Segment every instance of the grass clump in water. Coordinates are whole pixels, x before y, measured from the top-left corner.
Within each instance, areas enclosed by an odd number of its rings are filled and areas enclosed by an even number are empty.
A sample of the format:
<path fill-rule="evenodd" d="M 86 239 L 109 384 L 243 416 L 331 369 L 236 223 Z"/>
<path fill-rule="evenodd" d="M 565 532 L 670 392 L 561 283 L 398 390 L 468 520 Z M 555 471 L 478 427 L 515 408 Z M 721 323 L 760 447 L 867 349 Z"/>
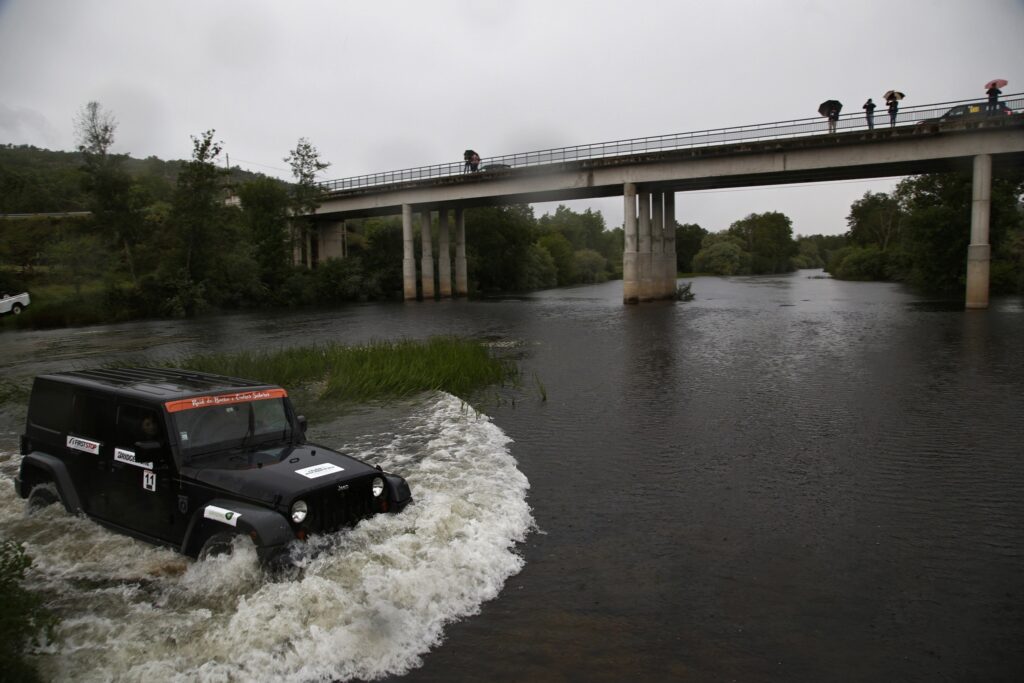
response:
<path fill-rule="evenodd" d="M 399 398 L 425 391 L 440 390 L 468 400 L 480 390 L 490 386 L 513 384 L 518 380 L 518 372 L 513 361 L 492 356 L 486 347 L 476 341 L 454 337 L 437 337 L 424 341 L 383 341 L 349 347 L 334 344 L 269 351 L 199 355 L 184 359 L 173 364 L 201 371 L 241 377 L 291 387 L 322 383 L 318 398 L 354 402 Z"/>

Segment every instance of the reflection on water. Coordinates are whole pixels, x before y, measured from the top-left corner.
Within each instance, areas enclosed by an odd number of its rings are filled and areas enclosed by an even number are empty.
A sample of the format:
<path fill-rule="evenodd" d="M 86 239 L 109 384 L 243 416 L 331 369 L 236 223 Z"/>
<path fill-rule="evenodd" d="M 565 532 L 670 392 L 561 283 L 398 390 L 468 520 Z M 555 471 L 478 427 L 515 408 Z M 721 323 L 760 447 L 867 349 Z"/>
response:
<path fill-rule="evenodd" d="M 441 407 L 395 407 L 415 419 L 357 414 L 326 427 L 326 440 L 380 460 L 409 477 L 424 515 L 375 520 L 347 551 L 311 556 L 302 582 L 232 584 L 226 608 L 195 586 L 222 584 L 187 562 L 92 529 L 84 520 L 54 519 L 67 546 L 51 541 L 46 551 L 67 564 L 39 570 L 82 594 L 91 591 L 176 624 L 154 659 L 162 667 L 193 666 L 208 622 L 236 629 L 208 672 L 277 672 L 316 652 L 294 676 L 366 676 L 407 670 L 408 680 L 836 680 L 1015 680 L 1024 664 L 1024 526 L 1024 364 L 1024 307 L 1020 298 L 993 300 L 990 310 L 969 312 L 920 300 L 894 284 L 837 282 L 806 271 L 789 276 L 694 279 L 691 303 L 622 306 L 620 282 L 544 292 L 518 300 L 368 306 L 278 316 L 235 315 L 206 320 L 4 335 L 11 377 L 111 359 L 144 361 L 231 348 L 463 334 L 514 347 L 527 386 L 513 403 L 487 407 L 490 421 L 433 416 Z M 72 620 L 61 656 L 91 648 L 87 627 Z M 17 414 L 0 413 L 0 449 L 16 449 Z M 2 498 L 4 528 L 36 538 L 41 534 L 8 510 L 14 501 Z M 129 637 L 122 663 L 101 670 L 135 671 L 146 658 Z M 113 620 L 104 608 L 92 611 L 72 602 L 66 611 L 84 621 Z M 121 542 L 132 547 L 124 572 L 103 559 Z M 384 580 L 401 590 L 385 607 L 372 589 Z M 530 509 L 539 531 L 511 550 L 530 523 Z M 370 654 L 366 660 L 343 654 L 355 642 Z M 468 551 L 446 557 L 439 548 L 449 542 Z M 546 402 L 530 389 L 533 376 L 544 384 Z M 164 599 L 173 584 L 183 606 Z M 273 637 L 253 625 L 273 622 Z M 345 563 L 353 551 L 369 564 Z"/>

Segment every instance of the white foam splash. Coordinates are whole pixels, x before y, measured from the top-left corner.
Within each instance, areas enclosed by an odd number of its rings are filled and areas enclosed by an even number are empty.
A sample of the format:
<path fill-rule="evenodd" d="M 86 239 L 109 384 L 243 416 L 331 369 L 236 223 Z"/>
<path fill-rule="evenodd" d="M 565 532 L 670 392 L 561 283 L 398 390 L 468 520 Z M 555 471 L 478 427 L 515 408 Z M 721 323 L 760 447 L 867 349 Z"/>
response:
<path fill-rule="evenodd" d="M 246 552 L 197 564 L 105 531 L 90 522 L 47 510 L 31 521 L 10 512 L 21 500 L 0 493 L 0 530 L 26 542 L 35 561 L 32 578 L 62 596 L 55 603 L 64 618 L 56 641 L 37 660 L 45 674 L 55 679 L 223 681 L 244 680 L 316 681 L 377 678 L 405 672 L 420 665 L 422 655 L 442 641 L 444 625 L 478 612 L 523 565 L 514 545 L 523 540 L 534 524 L 526 499 L 529 484 L 508 450 L 510 440 L 496 425 L 452 396 L 440 394 L 416 411 L 400 434 L 380 443 L 364 436 L 356 455 L 404 475 L 410 482 L 416 502 L 398 515 L 382 515 L 366 521 L 350 531 L 322 538 L 300 550 L 296 558 L 303 571 L 297 578 L 267 579 Z"/>

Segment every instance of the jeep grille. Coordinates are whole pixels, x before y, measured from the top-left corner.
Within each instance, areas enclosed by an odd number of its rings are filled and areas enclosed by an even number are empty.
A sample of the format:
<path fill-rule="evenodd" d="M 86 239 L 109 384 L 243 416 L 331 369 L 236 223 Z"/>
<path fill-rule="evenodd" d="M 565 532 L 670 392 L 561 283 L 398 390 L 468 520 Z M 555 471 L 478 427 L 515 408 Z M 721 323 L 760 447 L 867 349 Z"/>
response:
<path fill-rule="evenodd" d="M 348 527 L 352 527 L 360 521 L 374 514 L 373 497 L 371 487 L 372 477 L 359 480 L 352 480 L 332 485 L 311 494 L 306 498 L 310 513 L 304 526 L 311 533 L 329 533 Z"/>

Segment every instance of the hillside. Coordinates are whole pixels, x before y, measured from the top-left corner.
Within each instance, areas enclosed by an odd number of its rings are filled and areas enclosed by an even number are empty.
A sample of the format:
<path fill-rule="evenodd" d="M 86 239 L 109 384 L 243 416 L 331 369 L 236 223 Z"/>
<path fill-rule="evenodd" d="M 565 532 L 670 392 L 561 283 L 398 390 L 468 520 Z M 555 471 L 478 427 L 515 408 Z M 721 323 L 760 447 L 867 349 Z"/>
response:
<path fill-rule="evenodd" d="M 27 145 L 0 144 L 0 214 L 79 211 L 88 209 L 88 198 L 82 188 L 82 174 L 83 156 L 77 152 L 54 151 Z M 122 159 L 123 169 L 132 176 L 157 200 L 169 200 L 174 188 L 179 171 L 186 161 L 180 160 L 165 161 L 153 156 L 141 160 L 124 155 Z M 232 167 L 228 179 L 229 184 L 239 184 L 267 176 Z"/>

